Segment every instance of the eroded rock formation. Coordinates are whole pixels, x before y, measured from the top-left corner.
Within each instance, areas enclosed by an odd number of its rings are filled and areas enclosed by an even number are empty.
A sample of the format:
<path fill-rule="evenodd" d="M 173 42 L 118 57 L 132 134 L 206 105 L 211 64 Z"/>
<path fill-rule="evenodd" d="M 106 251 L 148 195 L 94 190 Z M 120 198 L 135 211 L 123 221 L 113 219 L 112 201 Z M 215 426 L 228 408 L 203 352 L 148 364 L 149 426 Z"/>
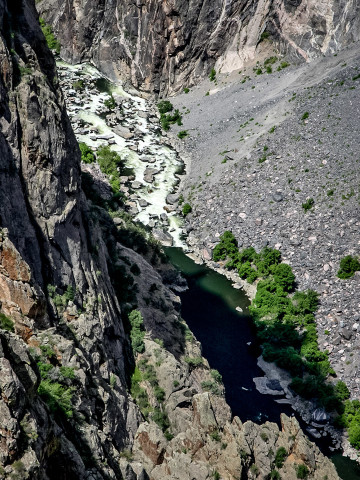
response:
<path fill-rule="evenodd" d="M 45 19 L 52 24 L 62 44 L 61 54 L 67 61 L 80 62 L 90 59 L 101 70 L 113 79 L 120 78 L 129 79 L 133 85 L 143 90 L 164 95 L 193 84 L 209 73 L 211 67 L 216 63 L 216 68 L 224 72 L 240 69 L 247 60 L 254 58 L 256 52 L 267 43 L 303 61 L 318 55 L 331 53 L 359 39 L 359 23 L 358 6 L 355 0 L 336 2 L 332 0 L 319 2 L 312 0 L 246 0 L 189 0 L 168 0 L 97 2 L 90 0 L 43 0 L 37 5 Z"/>

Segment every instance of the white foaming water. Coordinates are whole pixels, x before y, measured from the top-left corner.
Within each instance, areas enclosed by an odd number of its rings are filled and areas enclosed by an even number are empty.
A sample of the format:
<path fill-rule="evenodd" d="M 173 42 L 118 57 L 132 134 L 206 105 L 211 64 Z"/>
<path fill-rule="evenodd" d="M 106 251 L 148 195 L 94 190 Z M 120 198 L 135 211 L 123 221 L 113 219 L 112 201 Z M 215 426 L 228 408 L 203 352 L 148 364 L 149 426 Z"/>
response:
<path fill-rule="evenodd" d="M 165 213 L 166 196 L 172 192 L 177 182 L 175 175 L 182 163 L 174 150 L 162 144 L 162 137 L 158 135 L 158 125 L 153 125 L 138 113 L 149 111 L 146 100 L 128 93 L 120 85 L 116 85 L 110 82 L 94 67 L 88 64 L 72 65 L 59 61 L 58 66 L 62 86 L 67 98 L 67 105 L 69 116 L 74 126 L 80 120 L 86 125 L 82 128 L 75 128 L 75 134 L 79 142 L 83 142 L 95 149 L 111 143 L 110 148 L 118 153 L 125 160 L 126 166 L 132 168 L 134 172 L 135 180 L 142 184 L 141 188 L 136 190 L 136 194 L 139 198 L 147 201 L 149 205 L 143 208 L 136 201 L 139 213 L 134 217 L 146 226 L 153 217 Z M 109 92 L 123 98 L 122 109 L 124 119 L 118 125 L 126 128 L 133 127 L 135 131 L 135 137 L 127 139 L 115 133 L 117 128 L 108 126 L 100 113 L 109 94 L 104 92 L 99 92 L 93 82 L 101 79 L 105 81 Z M 182 219 L 173 213 L 167 213 L 171 234 L 174 240 L 174 246 L 186 247 L 181 236 Z M 144 174 L 147 166 L 160 172 L 154 175 L 154 180 L 151 184 L 144 181 Z M 72 84 L 78 80 L 83 80 L 85 88 L 80 93 L 72 89 Z M 140 159 L 143 155 L 156 162 L 149 163 Z M 107 140 L 95 138 L 99 135 L 107 135 L 112 137 Z M 161 228 L 161 221 L 156 228 Z"/>

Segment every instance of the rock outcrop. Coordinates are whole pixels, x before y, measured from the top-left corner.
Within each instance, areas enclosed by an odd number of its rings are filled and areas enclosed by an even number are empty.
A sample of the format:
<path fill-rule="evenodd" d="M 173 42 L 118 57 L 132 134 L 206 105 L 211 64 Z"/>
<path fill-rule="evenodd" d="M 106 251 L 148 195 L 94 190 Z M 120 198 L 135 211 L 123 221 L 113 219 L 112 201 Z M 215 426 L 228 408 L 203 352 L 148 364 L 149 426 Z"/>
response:
<path fill-rule="evenodd" d="M 113 79 L 124 78 L 142 90 L 164 95 L 194 84 L 202 77 L 206 76 L 214 65 L 224 72 L 241 68 L 246 61 L 253 58 L 258 50 L 269 48 L 269 44 L 283 52 L 302 60 L 308 60 L 317 55 L 332 53 L 354 41 L 359 40 L 360 25 L 356 2 L 350 0 L 322 2 L 311 0 L 246 0 L 183 1 L 179 0 L 166 1 L 152 0 L 147 2 L 119 1 L 107 3 L 88 0 L 64 2 L 60 0 L 42 0 L 38 5 L 39 10 L 46 20 L 51 23 L 62 44 L 61 55 L 70 62 L 92 61 L 102 71 Z"/>

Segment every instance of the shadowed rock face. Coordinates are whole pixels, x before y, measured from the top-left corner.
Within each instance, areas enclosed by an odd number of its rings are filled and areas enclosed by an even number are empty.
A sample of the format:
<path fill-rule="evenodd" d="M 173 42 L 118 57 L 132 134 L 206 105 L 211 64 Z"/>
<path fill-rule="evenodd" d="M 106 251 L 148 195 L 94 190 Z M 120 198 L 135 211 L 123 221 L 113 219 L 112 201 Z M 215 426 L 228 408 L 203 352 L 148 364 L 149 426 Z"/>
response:
<path fill-rule="evenodd" d="M 334 52 L 359 39 L 359 23 L 358 6 L 355 0 L 332 1 L 298 0 L 223 0 L 119 1 L 109 2 L 89 0 L 42 0 L 38 6 L 40 12 L 53 26 L 62 44 L 62 56 L 70 62 L 93 61 L 99 69 L 114 79 L 121 77 L 142 90 L 163 95 L 180 90 L 187 85 L 191 85 L 207 74 L 213 65 L 225 72 L 241 68 L 244 62 L 254 57 L 257 50 L 262 47 L 261 36 L 264 32 L 269 33 L 269 41 L 274 42 L 274 46 L 300 60 L 308 60 L 317 55 Z"/>

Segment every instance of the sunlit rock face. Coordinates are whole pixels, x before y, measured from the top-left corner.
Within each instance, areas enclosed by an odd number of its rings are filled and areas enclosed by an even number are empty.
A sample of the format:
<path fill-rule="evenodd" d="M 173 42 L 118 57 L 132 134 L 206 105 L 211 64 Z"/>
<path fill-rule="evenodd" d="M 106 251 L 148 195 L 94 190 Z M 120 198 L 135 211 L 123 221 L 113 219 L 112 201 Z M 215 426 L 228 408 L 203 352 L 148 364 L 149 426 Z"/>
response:
<path fill-rule="evenodd" d="M 134 1 L 96 2 L 92 0 L 43 0 L 38 5 L 40 12 L 52 25 L 62 44 L 62 56 L 67 60 L 73 62 L 92 60 L 100 70 L 114 79 L 121 77 L 144 91 L 165 94 L 181 90 L 184 86 L 196 83 L 198 79 L 208 74 L 213 65 L 225 72 L 241 68 L 247 60 L 254 58 L 256 52 L 268 43 L 302 61 L 324 54 L 332 53 L 359 39 L 359 18 L 355 1 L 275 0 L 211 0 Z"/>

